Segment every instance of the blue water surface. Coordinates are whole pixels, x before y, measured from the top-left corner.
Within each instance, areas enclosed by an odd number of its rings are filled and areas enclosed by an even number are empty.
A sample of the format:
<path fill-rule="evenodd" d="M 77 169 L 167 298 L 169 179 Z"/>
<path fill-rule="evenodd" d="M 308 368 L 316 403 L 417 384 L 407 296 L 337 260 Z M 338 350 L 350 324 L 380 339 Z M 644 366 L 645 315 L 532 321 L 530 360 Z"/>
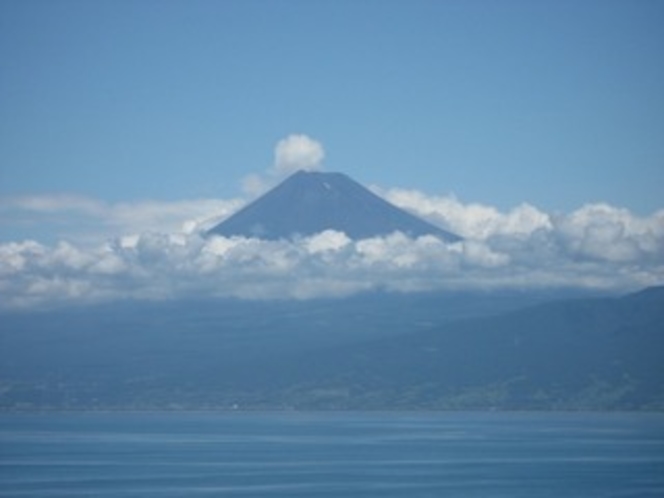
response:
<path fill-rule="evenodd" d="M 545 497 L 590 498 L 664 498 L 664 414 L 460 413 L 177 413 L 64 413 L 0 415 L 0 497 L 188 497 L 213 496 L 264 497 L 386 497 L 541 498 Z"/>

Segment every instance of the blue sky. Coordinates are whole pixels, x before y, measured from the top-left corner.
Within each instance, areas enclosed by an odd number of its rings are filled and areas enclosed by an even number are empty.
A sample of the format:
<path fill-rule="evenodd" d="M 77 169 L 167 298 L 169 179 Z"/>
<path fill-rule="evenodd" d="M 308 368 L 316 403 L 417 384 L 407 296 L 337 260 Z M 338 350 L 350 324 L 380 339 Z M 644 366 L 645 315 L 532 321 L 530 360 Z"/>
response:
<path fill-rule="evenodd" d="M 249 298 L 337 296 L 374 288 L 399 290 L 579 287 L 624 292 L 664 282 L 664 2 L 644 0 L 399 0 L 0 0 L 0 307 L 26 307 L 120 298 L 155 299 L 199 295 Z M 413 240 L 396 235 L 357 241 L 329 230 L 305 239 L 278 242 L 201 237 L 201 233 L 297 167 L 345 172 L 393 203 L 464 237 L 452 245 L 426 238 Z"/>
<path fill-rule="evenodd" d="M 238 195 L 243 176 L 270 167 L 275 142 L 292 133 L 305 133 L 324 144 L 326 169 L 343 171 L 366 184 L 420 189 L 432 194 L 456 193 L 462 199 L 508 208 L 525 201 L 547 210 L 568 211 L 589 202 L 605 202 L 646 214 L 663 207 L 664 166 L 664 3 L 657 1 L 427 1 L 351 0 L 136 1 L 2 0 L 0 10 L 0 196 L 71 192 L 111 202 L 142 199 L 168 200 Z"/>

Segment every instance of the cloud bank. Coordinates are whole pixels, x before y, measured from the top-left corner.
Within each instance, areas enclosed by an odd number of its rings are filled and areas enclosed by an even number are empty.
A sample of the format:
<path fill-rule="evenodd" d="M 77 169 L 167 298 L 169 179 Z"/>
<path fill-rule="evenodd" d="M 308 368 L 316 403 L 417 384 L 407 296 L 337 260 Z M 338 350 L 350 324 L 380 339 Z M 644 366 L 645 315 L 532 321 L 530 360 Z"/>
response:
<path fill-rule="evenodd" d="M 443 289 L 522 289 L 573 287 L 625 291 L 664 283 L 664 209 L 642 218 L 624 209 L 596 203 L 566 214 L 550 214 L 526 204 L 505 212 L 486 205 L 466 204 L 452 196 L 429 196 L 413 190 L 392 189 L 378 192 L 393 203 L 463 236 L 464 240 L 450 244 L 429 236 L 412 239 L 400 233 L 356 241 L 339 232 L 329 231 L 290 241 L 268 241 L 238 237 L 202 237 L 201 230 L 243 205 L 239 200 L 209 200 L 166 203 L 105 204 L 88 198 L 41 196 L 0 202 L 3 220 L 9 212 L 26 218 L 56 217 L 60 222 L 85 216 L 99 226 L 123 233 L 100 242 L 98 236 L 50 243 L 28 240 L 0 243 L 0 307 L 21 308 L 124 299 L 173 299 L 187 297 L 233 297 L 251 299 L 336 297 L 376 289 L 404 292 Z"/>
<path fill-rule="evenodd" d="M 48 238 L 63 238 L 78 245 L 98 244 L 105 241 L 110 237 L 138 234 L 151 231 L 167 233 L 180 232 L 188 233 L 213 226 L 244 205 L 246 201 L 239 199 L 222 200 L 218 199 L 204 199 L 173 201 L 149 201 L 111 203 L 80 195 L 60 194 L 46 194 L 0 198 L 0 237 L 7 239 L 3 232 L 16 233 L 21 228 Z"/>

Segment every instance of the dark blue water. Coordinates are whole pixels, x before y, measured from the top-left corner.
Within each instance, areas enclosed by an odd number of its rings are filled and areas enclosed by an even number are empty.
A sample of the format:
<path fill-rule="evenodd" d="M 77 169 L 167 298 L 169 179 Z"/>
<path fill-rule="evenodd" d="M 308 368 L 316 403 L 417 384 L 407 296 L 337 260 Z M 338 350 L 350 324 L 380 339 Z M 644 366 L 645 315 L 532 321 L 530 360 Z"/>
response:
<path fill-rule="evenodd" d="M 664 416 L 627 414 L 531 414 L 475 413 L 434 414 L 370 413 L 87 413 L 34 415 L 0 414 L 0 497 L 187 497 L 210 496 L 267 497 L 438 497 L 489 498 L 592 497 L 641 498 L 664 497 Z"/>

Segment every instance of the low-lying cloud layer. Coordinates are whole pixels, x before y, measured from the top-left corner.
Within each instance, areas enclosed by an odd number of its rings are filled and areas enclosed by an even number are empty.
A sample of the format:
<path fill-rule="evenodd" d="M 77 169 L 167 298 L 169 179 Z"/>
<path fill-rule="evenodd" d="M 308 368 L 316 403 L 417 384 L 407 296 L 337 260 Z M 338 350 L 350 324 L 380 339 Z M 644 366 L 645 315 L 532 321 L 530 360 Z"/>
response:
<path fill-rule="evenodd" d="M 151 231 L 170 233 L 188 233 L 206 226 L 211 227 L 244 205 L 245 201 L 238 199 L 225 200 L 213 199 L 205 199 L 174 201 L 151 201 L 108 203 L 93 198 L 77 195 L 42 195 L 20 196 L 0 199 L 0 240 L 7 240 L 6 231 L 15 234 L 24 231 L 31 234 L 38 234 L 42 240 L 55 238 L 64 239 L 79 245 L 86 245 L 104 242 L 110 237 L 114 237 Z"/>
<path fill-rule="evenodd" d="M 65 242 L 48 243 L 28 240 L 0 243 L 0 301 L 3 307 L 28 307 L 122 299 L 162 299 L 201 296 L 230 296 L 250 299 L 331 297 L 348 295 L 362 290 L 385 289 L 405 292 L 418 290 L 571 287 L 629 290 L 664 283 L 664 209 L 646 217 L 638 217 L 627 210 L 603 204 L 588 205 L 568 214 L 549 214 L 525 203 L 507 212 L 479 204 L 465 204 L 452 196 L 431 197 L 416 191 L 395 189 L 376 192 L 395 204 L 464 237 L 464 241 L 448 244 L 430 236 L 412 239 L 400 234 L 354 241 L 341 232 L 329 231 L 291 241 L 266 241 L 242 238 L 202 237 L 202 230 L 241 207 L 241 200 L 209 200 L 160 203 L 108 204 L 86 198 L 48 196 L 8 199 L 0 203 L 0 219 L 17 218 L 34 223 L 51 223 L 55 219 L 75 234 Z M 88 234 L 81 232 L 74 220 L 87 219 Z M 116 235 L 103 241 L 98 238 L 101 228 Z"/>

